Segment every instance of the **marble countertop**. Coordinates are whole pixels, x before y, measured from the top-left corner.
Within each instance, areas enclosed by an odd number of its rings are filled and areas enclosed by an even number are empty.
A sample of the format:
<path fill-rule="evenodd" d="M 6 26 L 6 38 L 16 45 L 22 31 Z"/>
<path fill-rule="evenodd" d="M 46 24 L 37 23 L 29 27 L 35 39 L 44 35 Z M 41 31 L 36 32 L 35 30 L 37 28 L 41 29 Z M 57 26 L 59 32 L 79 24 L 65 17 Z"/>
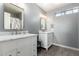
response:
<path fill-rule="evenodd" d="M 27 37 L 33 36 L 37 36 L 37 34 L 20 34 L 16 35 L 4 35 L 0 36 L 0 41 L 3 41 L 16 39 Z"/>

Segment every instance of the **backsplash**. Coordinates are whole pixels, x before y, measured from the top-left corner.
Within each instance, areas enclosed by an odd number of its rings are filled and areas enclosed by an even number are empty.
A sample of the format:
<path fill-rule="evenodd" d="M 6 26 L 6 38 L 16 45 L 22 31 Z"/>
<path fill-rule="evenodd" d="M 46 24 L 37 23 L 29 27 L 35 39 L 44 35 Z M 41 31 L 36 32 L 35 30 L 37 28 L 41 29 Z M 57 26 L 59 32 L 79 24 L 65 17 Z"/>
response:
<path fill-rule="evenodd" d="M 0 32 L 0 35 L 10 35 L 12 33 L 10 32 Z"/>
<path fill-rule="evenodd" d="M 7 32 L 9 31 L 5 32 L 0 32 L 0 35 L 10 35 L 21 34 L 25 34 L 29 32 L 27 31 L 17 31 L 17 34 L 16 31 Z"/>

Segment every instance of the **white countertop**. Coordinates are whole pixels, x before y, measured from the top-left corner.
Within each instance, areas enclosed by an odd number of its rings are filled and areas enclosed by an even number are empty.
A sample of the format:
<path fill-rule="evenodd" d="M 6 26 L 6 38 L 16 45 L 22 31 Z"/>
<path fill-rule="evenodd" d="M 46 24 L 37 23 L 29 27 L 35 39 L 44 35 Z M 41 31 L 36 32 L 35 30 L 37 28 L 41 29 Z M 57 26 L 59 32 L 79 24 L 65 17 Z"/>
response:
<path fill-rule="evenodd" d="M 4 41 L 9 40 L 17 39 L 25 37 L 36 36 L 38 35 L 34 34 L 19 34 L 17 35 L 6 35 L 0 36 L 0 41 Z"/>

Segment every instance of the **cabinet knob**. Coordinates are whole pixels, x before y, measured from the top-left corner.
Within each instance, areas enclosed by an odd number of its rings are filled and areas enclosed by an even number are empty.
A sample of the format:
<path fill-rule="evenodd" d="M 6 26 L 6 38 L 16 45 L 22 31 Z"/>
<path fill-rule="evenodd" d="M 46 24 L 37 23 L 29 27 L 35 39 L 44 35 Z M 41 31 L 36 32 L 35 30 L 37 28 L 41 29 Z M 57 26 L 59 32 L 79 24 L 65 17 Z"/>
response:
<path fill-rule="evenodd" d="M 37 55 L 32 55 L 35 56 Z"/>
<path fill-rule="evenodd" d="M 32 45 L 35 46 L 35 44 Z"/>
<path fill-rule="evenodd" d="M 35 52 L 35 49 L 32 50 Z"/>
<path fill-rule="evenodd" d="M 16 52 L 19 54 L 20 52 L 21 51 Z"/>
<path fill-rule="evenodd" d="M 13 56 L 11 54 L 8 56 Z"/>

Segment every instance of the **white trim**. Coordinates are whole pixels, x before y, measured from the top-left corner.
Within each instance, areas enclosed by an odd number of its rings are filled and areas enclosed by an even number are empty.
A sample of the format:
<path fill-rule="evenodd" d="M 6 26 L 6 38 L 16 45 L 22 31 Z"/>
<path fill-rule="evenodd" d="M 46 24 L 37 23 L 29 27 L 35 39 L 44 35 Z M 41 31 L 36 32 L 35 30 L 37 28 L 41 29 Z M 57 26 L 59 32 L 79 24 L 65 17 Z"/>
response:
<path fill-rule="evenodd" d="M 77 51 L 79 51 L 79 49 L 77 48 L 67 46 L 59 44 L 53 43 L 53 45 L 54 45 L 65 48 Z"/>

